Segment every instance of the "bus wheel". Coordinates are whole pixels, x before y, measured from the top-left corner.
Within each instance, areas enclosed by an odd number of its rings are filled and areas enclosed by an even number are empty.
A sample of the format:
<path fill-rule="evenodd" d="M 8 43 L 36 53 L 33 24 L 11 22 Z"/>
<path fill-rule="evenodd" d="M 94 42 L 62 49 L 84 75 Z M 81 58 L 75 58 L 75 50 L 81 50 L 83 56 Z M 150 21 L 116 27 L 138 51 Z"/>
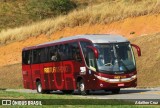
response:
<path fill-rule="evenodd" d="M 63 90 L 61 91 L 65 94 L 72 94 L 73 92 L 73 90 Z"/>
<path fill-rule="evenodd" d="M 42 89 L 42 85 L 40 81 L 38 81 L 36 82 L 37 92 L 39 93 L 43 93 L 46 92 Z"/>
<path fill-rule="evenodd" d="M 119 89 L 115 89 L 111 90 L 112 92 L 112 94 L 119 94 L 120 90 L 120 87 Z"/>
<path fill-rule="evenodd" d="M 81 95 L 85 95 L 89 94 L 89 90 L 85 90 L 85 85 L 83 80 L 80 80 L 78 83 L 78 90 Z"/>

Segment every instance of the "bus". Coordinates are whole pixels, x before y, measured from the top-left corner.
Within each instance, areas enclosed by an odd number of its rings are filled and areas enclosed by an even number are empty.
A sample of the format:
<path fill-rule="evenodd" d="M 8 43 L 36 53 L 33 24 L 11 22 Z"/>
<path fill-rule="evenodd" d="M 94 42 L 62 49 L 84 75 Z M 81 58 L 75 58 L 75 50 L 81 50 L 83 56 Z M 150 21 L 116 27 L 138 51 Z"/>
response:
<path fill-rule="evenodd" d="M 138 56 L 141 56 L 141 52 L 140 48 L 136 45 L 130 43 L 127 39 L 122 36 L 118 35 L 106 34 L 88 34 L 86 35 L 80 35 L 63 38 L 59 40 L 45 43 L 30 47 L 23 48 L 22 53 L 22 68 L 23 82 L 24 88 L 28 89 L 37 90 L 38 93 L 49 93 L 50 91 L 59 90 L 67 94 L 73 93 L 74 90 L 78 90 L 81 95 L 85 95 L 89 93 L 89 91 L 101 90 L 110 91 L 114 94 L 118 94 L 121 88 L 136 87 L 137 85 L 137 77 L 136 64 L 134 54 L 132 47 L 136 49 Z"/>

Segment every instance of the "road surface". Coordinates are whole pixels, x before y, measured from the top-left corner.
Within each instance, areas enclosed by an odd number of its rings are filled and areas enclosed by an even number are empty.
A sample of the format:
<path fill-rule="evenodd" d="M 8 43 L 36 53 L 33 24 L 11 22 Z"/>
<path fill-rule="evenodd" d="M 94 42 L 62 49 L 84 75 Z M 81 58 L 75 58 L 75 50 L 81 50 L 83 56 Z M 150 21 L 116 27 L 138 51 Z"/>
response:
<path fill-rule="evenodd" d="M 160 87 L 156 87 L 158 88 L 144 88 L 146 89 L 138 88 L 129 88 L 121 89 L 120 93 L 118 94 L 111 94 L 111 92 L 106 92 L 102 90 L 100 91 L 91 91 L 89 95 L 85 96 L 82 96 L 88 98 L 104 99 L 160 99 Z M 6 89 L 6 91 L 24 92 L 27 93 L 37 93 L 36 90 L 20 89 Z M 51 94 L 62 94 L 62 92 L 60 91 L 55 91 L 51 92 Z M 80 97 L 81 97 L 81 94 L 80 96 L 76 90 L 73 95 Z"/>

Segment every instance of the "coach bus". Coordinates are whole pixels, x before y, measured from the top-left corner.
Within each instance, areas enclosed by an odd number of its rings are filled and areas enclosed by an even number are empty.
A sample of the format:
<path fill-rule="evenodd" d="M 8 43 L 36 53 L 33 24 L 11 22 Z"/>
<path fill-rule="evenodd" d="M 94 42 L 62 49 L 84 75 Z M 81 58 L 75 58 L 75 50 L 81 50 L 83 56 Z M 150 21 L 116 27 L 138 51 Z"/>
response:
<path fill-rule="evenodd" d="M 38 93 L 47 93 L 51 91 L 58 90 L 62 91 L 64 93 L 71 93 L 75 90 L 78 90 L 81 95 L 85 95 L 89 93 L 90 90 L 101 90 L 110 91 L 115 94 L 119 93 L 121 88 L 136 87 L 137 85 L 137 75 L 135 59 L 132 47 L 136 49 L 138 56 L 141 56 L 141 52 L 140 48 L 136 45 L 130 43 L 127 39 L 123 37 L 118 35 L 104 34 L 91 34 L 89 35 L 81 35 L 64 38 L 59 40 L 37 45 L 36 46 L 28 47 L 24 48 L 22 52 L 22 71 L 24 88 L 29 89 L 36 89 Z"/>

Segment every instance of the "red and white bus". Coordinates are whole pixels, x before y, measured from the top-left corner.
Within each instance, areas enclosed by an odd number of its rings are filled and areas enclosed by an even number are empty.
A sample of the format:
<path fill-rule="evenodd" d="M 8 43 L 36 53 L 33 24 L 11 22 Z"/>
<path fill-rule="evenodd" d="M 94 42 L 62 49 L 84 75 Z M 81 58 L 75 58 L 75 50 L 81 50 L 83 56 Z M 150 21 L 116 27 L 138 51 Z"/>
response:
<path fill-rule="evenodd" d="M 136 48 L 139 57 L 141 56 L 141 52 L 139 47 L 135 44 L 131 44 L 127 39 L 123 37 L 118 35 L 102 34 L 92 34 L 90 35 L 81 35 L 65 38 L 59 40 L 46 43 L 35 46 L 24 48 L 22 52 L 22 68 L 23 80 L 24 88 L 29 89 L 37 89 L 37 93 L 44 93 L 55 90 L 60 90 L 66 93 L 72 93 L 73 91 L 78 89 L 79 93 L 83 95 L 88 94 L 90 90 L 105 90 L 105 91 L 109 90 L 113 93 L 119 93 L 120 88 L 137 87 L 137 75 L 135 59 L 133 51 L 132 46 Z"/>

